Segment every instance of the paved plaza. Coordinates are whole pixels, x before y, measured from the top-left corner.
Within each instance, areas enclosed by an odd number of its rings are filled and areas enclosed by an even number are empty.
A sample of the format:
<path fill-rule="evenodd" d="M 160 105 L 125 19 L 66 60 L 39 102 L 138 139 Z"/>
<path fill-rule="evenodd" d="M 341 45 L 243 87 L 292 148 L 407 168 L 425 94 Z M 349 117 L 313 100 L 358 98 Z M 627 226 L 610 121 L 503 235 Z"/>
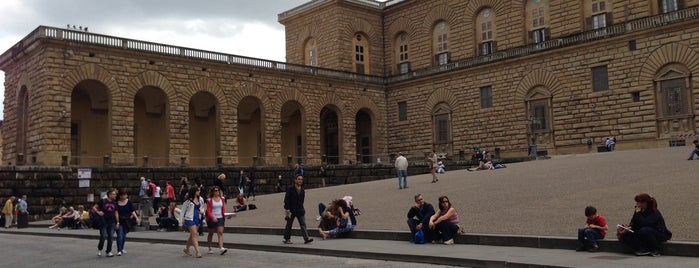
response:
<path fill-rule="evenodd" d="M 358 219 L 358 229 L 369 230 L 407 230 L 406 215 L 416 193 L 422 193 L 428 202 L 436 206 L 438 196 L 447 195 L 457 209 L 461 221 L 468 233 L 505 234 L 576 237 L 576 229 L 585 223 L 584 208 L 588 205 L 594 205 L 607 219 L 611 227 L 619 223 L 628 223 L 632 215 L 635 203 L 633 199 L 636 194 L 646 192 L 655 197 L 670 229 L 674 234 L 673 241 L 699 241 L 699 197 L 699 161 L 686 161 L 692 146 L 678 147 L 555 156 L 550 159 L 508 164 L 506 169 L 479 171 L 453 170 L 439 176 L 439 183 L 432 183 L 430 174 L 408 176 L 408 189 L 398 190 L 397 178 L 349 185 L 307 190 L 305 203 L 309 225 L 314 225 L 318 202 L 327 202 L 334 198 L 350 195 L 354 197 L 355 204 L 363 213 Z M 254 211 L 241 212 L 235 219 L 226 222 L 227 226 L 256 226 L 283 227 L 283 194 L 257 196 L 255 203 L 259 208 Z M 422 159 L 409 159 L 409 161 L 422 161 Z"/>

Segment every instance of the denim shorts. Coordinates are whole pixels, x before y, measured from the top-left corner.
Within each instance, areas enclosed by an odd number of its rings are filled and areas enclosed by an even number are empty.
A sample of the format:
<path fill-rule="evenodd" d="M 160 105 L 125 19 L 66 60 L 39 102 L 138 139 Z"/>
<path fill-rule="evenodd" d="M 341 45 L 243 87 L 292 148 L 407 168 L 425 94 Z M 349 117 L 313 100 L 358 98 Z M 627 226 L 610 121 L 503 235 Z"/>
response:
<path fill-rule="evenodd" d="M 185 220 L 183 226 L 186 227 L 194 226 L 198 226 L 198 224 L 192 220 Z"/>
<path fill-rule="evenodd" d="M 224 227 L 225 225 L 225 218 L 223 217 L 219 218 L 217 218 L 218 222 L 215 222 L 211 220 L 207 220 L 207 227 L 209 228 Z"/>

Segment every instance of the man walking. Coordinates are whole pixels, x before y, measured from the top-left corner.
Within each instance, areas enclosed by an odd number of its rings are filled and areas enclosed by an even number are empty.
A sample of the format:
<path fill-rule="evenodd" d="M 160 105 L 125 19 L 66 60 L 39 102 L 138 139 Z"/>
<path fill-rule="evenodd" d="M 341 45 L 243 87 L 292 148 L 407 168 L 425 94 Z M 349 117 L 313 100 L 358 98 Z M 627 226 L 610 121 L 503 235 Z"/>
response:
<path fill-rule="evenodd" d="M 303 187 L 303 176 L 299 174 L 296 177 L 293 185 L 289 186 L 286 192 L 284 200 L 284 208 L 286 211 L 286 218 L 285 216 L 286 223 L 283 243 L 288 244 L 293 244 L 290 240 L 291 234 L 291 229 L 294 219 L 297 218 L 301 229 L 305 244 L 311 243 L 315 240 L 309 237 L 305 221 L 305 211 L 304 207 L 305 191 Z"/>
<path fill-rule="evenodd" d="M 403 152 L 399 152 L 397 157 L 395 161 L 395 167 L 397 171 L 397 173 L 399 184 L 399 189 L 408 188 L 407 183 L 407 174 L 408 162 L 407 160 L 402 153 Z"/>
<path fill-rule="evenodd" d="M 222 173 L 218 175 L 218 176 L 213 182 L 213 186 L 215 186 L 219 187 L 221 196 L 222 196 L 225 198 L 227 198 L 227 191 L 225 185 L 226 174 Z"/>

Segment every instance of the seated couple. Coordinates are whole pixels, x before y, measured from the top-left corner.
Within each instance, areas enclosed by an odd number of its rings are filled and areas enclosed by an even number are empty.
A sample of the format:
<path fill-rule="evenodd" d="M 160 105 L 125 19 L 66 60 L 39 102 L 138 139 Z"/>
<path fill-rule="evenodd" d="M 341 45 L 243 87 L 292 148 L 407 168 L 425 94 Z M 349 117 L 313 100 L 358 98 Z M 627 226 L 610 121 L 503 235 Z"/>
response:
<path fill-rule="evenodd" d="M 418 194 L 413 197 L 415 202 L 407 214 L 408 219 L 407 222 L 411 231 L 411 240 L 413 240 L 417 231 L 422 230 L 425 238 L 425 242 L 436 242 L 440 240 L 445 244 L 449 245 L 454 243 L 453 236 L 460 232 L 459 220 L 457 212 L 450 202 L 448 197 L 442 196 L 438 198 L 439 205 L 439 209 L 436 213 L 432 204 L 426 203 L 422 194 Z"/>
<path fill-rule="evenodd" d="M 64 207 L 61 207 L 60 210 L 59 214 L 53 217 L 52 220 L 55 224 L 51 226 L 48 228 L 52 229 L 56 228 L 60 230 L 62 228 L 68 227 L 72 228 L 76 226 L 75 225 L 76 212 L 72 206 L 68 208 Z"/>
<path fill-rule="evenodd" d="M 354 212 L 351 207 L 345 199 L 335 199 L 326 207 L 324 203 L 319 203 L 320 222 L 319 227 L 319 232 L 324 239 L 331 237 L 339 237 L 352 231 L 357 224 Z"/>
<path fill-rule="evenodd" d="M 178 218 L 180 218 L 181 210 L 177 205 L 175 201 L 170 201 L 168 206 L 161 205 L 158 212 L 158 216 L 155 221 L 158 223 L 159 231 L 176 230 L 179 224 Z"/>

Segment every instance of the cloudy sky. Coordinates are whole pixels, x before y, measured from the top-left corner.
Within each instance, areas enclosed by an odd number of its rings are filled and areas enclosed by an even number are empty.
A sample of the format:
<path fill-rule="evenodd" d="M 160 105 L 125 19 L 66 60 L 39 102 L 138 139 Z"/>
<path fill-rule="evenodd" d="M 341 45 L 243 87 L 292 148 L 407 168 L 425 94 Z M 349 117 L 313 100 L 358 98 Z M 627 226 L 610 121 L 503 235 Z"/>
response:
<path fill-rule="evenodd" d="M 62 0 L 0 0 L 0 55 L 40 25 L 64 28 L 68 24 L 89 27 L 89 32 L 193 48 L 280 61 L 285 61 L 284 27 L 276 21 L 279 14 L 311 0 L 204 0 L 200 1 L 182 0 Z M 0 97 L 0 120 L 4 117 L 2 111 L 3 93 Z M 4 73 L 0 70 L 0 81 L 4 82 Z"/>

